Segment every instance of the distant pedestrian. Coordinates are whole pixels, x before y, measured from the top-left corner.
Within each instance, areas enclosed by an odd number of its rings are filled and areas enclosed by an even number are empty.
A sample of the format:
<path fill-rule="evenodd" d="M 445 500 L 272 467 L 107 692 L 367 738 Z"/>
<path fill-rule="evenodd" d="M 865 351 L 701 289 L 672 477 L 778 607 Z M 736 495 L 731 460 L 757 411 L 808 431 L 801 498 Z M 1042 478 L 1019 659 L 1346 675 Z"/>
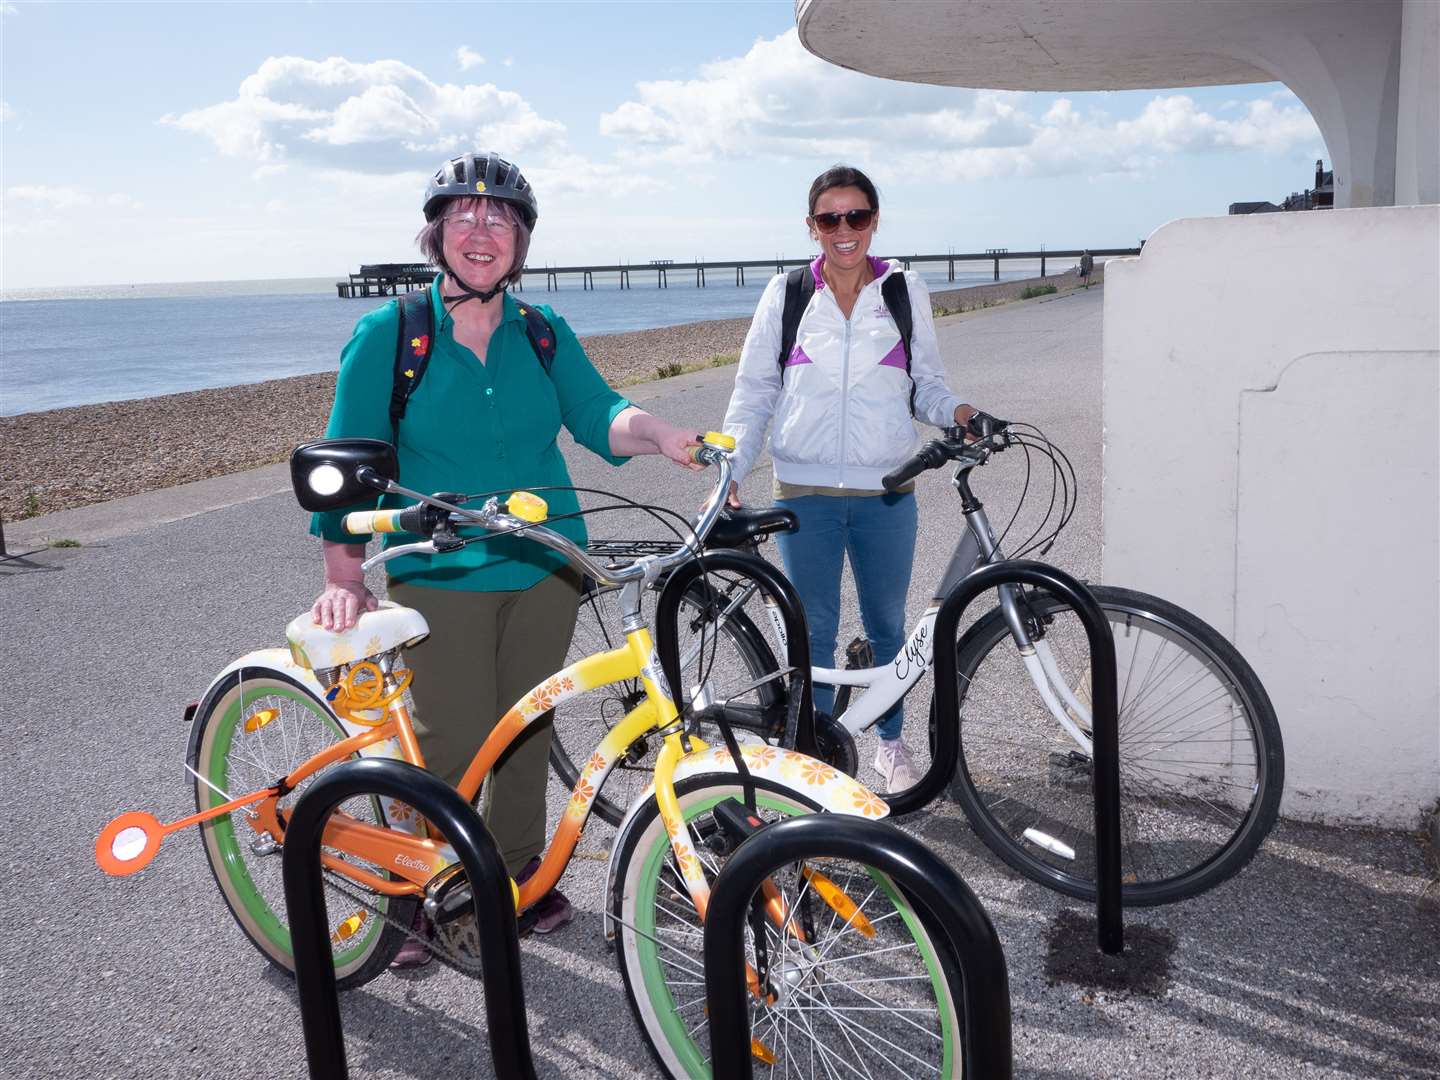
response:
<path fill-rule="evenodd" d="M 905 603 L 919 522 L 912 483 L 886 494 L 880 479 L 910 457 L 920 443 L 913 420 L 940 427 L 965 424 L 977 410 L 949 390 L 934 328 L 929 292 L 919 274 L 868 254 L 879 219 L 878 194 L 871 180 L 854 168 L 836 165 L 814 180 L 809 193 L 807 227 L 821 253 L 806 271 L 814 292 L 798 318 L 792 350 L 781 356 L 788 275 L 776 274 L 764 292 L 744 344 L 723 430 L 737 439 L 730 503 L 739 507 L 738 487 L 768 442 L 773 459 L 775 504 L 795 512 L 799 530 L 776 537 L 787 574 L 799 591 L 808 624 L 811 661 L 816 667 L 833 667 L 839 625 L 841 572 L 848 553 L 856 584 L 862 620 L 879 665 L 889 664 L 905 643 Z M 903 710 L 898 703 L 878 721 L 879 747 L 873 764 L 889 792 L 913 787 L 919 778 L 902 738 Z M 883 293 L 886 280 L 898 276 L 904 285 L 913 321 L 909 357 Z M 830 711 L 835 689 L 817 684 L 814 695 L 816 710 Z"/>
<path fill-rule="evenodd" d="M 1093 257 L 1087 248 L 1082 253 L 1079 264 L 1079 273 L 1085 288 L 1088 289 L 1090 277 L 1093 270 Z"/>

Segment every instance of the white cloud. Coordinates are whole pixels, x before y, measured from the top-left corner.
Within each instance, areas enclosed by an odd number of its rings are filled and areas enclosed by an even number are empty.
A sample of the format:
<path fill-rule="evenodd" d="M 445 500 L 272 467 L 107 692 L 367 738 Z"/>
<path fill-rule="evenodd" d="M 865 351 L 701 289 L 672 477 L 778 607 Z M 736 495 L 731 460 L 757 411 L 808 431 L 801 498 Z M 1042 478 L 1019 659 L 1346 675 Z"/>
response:
<path fill-rule="evenodd" d="M 6 102 L 0 99 L 0 123 L 7 122 L 13 119 L 16 115 L 15 110 Z"/>
<path fill-rule="evenodd" d="M 1207 114 L 1185 94 L 1159 95 L 1134 119 L 1116 121 L 1099 111 L 1079 112 L 1069 99 L 1058 99 L 1038 118 L 1025 109 L 1031 97 L 1013 92 L 970 90 L 879 80 L 827 64 L 803 50 L 793 29 L 771 39 L 761 39 L 743 56 L 704 65 L 696 79 L 638 82 L 635 97 L 600 117 L 600 131 L 655 159 L 689 165 L 727 159 L 803 158 L 853 161 L 873 169 L 878 177 L 934 172 L 944 178 L 1147 172 L 1168 154 L 1236 149 L 1281 152 L 1321 141 L 1316 125 L 1292 93 L 1282 90 L 1248 103 L 1240 115 L 1223 119 Z"/>
<path fill-rule="evenodd" d="M 474 67 L 486 64 L 486 57 L 472 50 L 467 45 L 462 45 L 457 49 L 456 54 L 457 61 L 462 71 L 467 71 Z"/>
<path fill-rule="evenodd" d="M 241 83 L 235 99 L 163 118 L 161 122 L 208 138 L 221 153 L 270 165 L 291 161 L 317 167 L 367 173 L 430 172 L 438 156 L 475 147 L 494 147 L 521 158 L 564 150 L 565 126 L 542 117 L 519 95 L 492 85 L 436 83 L 415 68 L 392 59 L 360 64 L 335 56 L 319 62 L 299 57 L 271 57 Z"/>
<path fill-rule="evenodd" d="M 508 68 L 513 66 L 514 61 L 513 57 L 506 56 L 502 62 L 503 66 Z"/>
<path fill-rule="evenodd" d="M 29 185 L 27 186 L 12 186 L 6 189 L 5 196 L 7 200 L 36 204 L 52 209 L 67 209 L 75 206 L 86 205 L 94 201 L 93 196 L 79 188 L 71 186 L 57 186 Z"/>

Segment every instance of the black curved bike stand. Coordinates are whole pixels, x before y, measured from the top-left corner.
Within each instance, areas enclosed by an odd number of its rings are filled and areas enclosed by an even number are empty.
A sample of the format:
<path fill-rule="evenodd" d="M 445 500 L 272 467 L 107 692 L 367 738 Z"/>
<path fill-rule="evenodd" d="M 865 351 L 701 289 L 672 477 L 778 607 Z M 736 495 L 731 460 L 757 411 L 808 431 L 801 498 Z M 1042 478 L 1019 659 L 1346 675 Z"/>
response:
<path fill-rule="evenodd" d="M 784 622 L 786 635 L 787 665 L 794 669 L 789 677 L 788 702 L 798 702 L 798 711 L 793 720 L 795 727 L 794 749 L 809 756 L 818 756 L 814 718 L 807 628 L 802 604 L 793 585 L 778 569 L 762 558 L 734 550 L 719 550 L 706 553 L 672 571 L 661 592 L 655 615 L 656 643 L 662 669 L 678 708 L 685 702 L 678 651 L 678 638 L 674 630 L 681 600 L 691 583 L 708 571 L 724 571 L 751 579 L 775 600 Z"/>
<path fill-rule="evenodd" d="M 339 764 L 322 772 L 297 803 L 286 830 L 282 868 L 309 1072 L 311 1080 L 344 1080 L 348 1075 L 322 883 L 320 858 L 322 834 L 329 817 L 341 802 L 358 795 L 375 795 L 402 800 L 435 825 L 458 854 L 470 883 L 480 941 L 489 1038 L 496 1075 L 507 1080 L 535 1080 L 521 974 L 516 914 L 509 874 L 492 838 L 476 812 L 454 789 L 424 769 L 395 760 L 368 759 Z"/>
<path fill-rule="evenodd" d="M 909 812 L 928 803 L 952 782 L 958 759 L 960 718 L 959 714 L 957 632 L 963 611 L 977 596 L 1004 584 L 1022 584 L 1045 590 L 1074 610 L 1082 621 L 1089 643 L 1091 659 L 1091 693 L 1097 884 L 1096 916 L 1100 951 L 1113 955 L 1123 951 L 1124 941 L 1121 901 L 1121 842 L 1116 665 L 1113 639 L 1105 616 L 1091 593 L 1073 577 L 1051 566 L 1028 560 L 1016 560 L 985 566 L 961 580 L 944 600 L 934 622 L 935 740 L 931 770 L 903 800 L 887 800 L 897 813 Z"/>
<path fill-rule="evenodd" d="M 962 1032 L 963 1076 L 969 1080 L 1009 1080 L 1012 1074 L 1011 1008 L 1005 960 L 998 936 L 983 906 L 955 871 L 919 840 L 884 822 L 832 814 L 815 814 L 790 818 L 765 826 L 741 844 L 716 878 L 704 927 L 704 955 L 713 1076 L 749 1080 L 753 1076 L 748 993 L 745 982 L 744 935 L 750 899 L 768 876 L 784 864 L 803 859 L 829 856 L 857 860 L 890 876 L 951 940 L 960 958 L 963 1003 Z"/>

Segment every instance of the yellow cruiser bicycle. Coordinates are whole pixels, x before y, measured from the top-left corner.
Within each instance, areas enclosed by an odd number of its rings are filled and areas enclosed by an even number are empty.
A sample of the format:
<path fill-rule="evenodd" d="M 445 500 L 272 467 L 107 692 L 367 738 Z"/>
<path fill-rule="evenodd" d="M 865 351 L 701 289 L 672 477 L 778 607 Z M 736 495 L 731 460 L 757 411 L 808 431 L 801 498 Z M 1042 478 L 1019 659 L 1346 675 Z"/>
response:
<path fill-rule="evenodd" d="M 644 696 L 603 738 L 585 763 L 538 871 L 516 890 L 521 911 L 558 884 L 607 776 L 633 743 L 647 736 L 662 740 L 650 796 L 636 801 L 619 825 L 608 870 L 606 934 L 612 940 L 632 1009 L 665 1076 L 709 1076 L 701 929 L 713 882 L 729 853 L 760 823 L 821 810 L 880 819 L 888 808 L 876 795 L 835 768 L 796 752 L 762 744 L 711 747 L 689 734 L 666 685 L 640 598 L 659 576 L 699 554 L 729 487 L 731 439 L 711 432 L 694 451 L 697 462 L 717 466 L 717 481 L 679 550 L 604 566 L 545 525 L 544 500 L 526 491 L 486 499 L 478 509 L 399 487 L 392 446 L 375 440 L 337 439 L 305 444 L 291 458 L 297 496 L 309 510 L 343 509 L 385 490 L 418 500 L 414 507 L 347 515 L 349 532 L 414 532 L 428 538 L 380 552 L 365 567 L 405 554 L 442 552 L 497 534 L 521 535 L 563 554 L 580 572 L 621 589 L 622 646 L 580 659 L 537 686 L 506 713 L 471 762 L 457 789 L 472 802 L 496 760 L 527 726 L 585 691 L 639 678 Z M 237 659 L 215 679 L 194 711 L 187 766 L 194 778 L 198 813 L 168 826 L 141 812 L 117 817 L 97 839 L 97 860 L 108 873 L 131 874 L 152 859 L 164 834 L 200 823 L 205 853 L 227 904 L 246 936 L 273 964 L 294 971 L 279 858 L 289 810 L 319 770 L 354 757 L 387 756 L 423 765 L 403 695 L 410 678 L 402 653 L 430 632 L 418 611 L 386 603 L 343 633 L 326 632 L 305 613 L 287 626 L 288 649 L 263 649 Z M 960 1074 L 959 962 L 948 940 L 887 876 L 861 864 L 818 859 L 795 864 L 772 876 L 753 900 L 746 960 L 756 1065 L 784 1076 L 955 1076 Z M 437 926 L 433 951 L 455 967 L 474 968 L 480 960 L 464 873 L 453 850 L 403 803 L 362 796 L 342 804 L 325 829 L 323 850 L 337 984 L 351 989 L 382 973 L 407 936 L 418 903 Z M 743 805 L 747 771 L 754 805 Z"/>

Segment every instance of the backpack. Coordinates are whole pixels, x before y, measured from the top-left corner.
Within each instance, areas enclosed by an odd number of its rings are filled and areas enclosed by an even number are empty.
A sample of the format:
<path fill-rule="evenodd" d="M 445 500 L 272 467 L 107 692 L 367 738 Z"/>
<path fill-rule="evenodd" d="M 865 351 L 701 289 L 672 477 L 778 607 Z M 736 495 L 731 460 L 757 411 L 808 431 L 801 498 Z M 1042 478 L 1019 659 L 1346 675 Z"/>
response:
<path fill-rule="evenodd" d="M 777 359 L 782 383 L 787 361 L 795 343 L 800 319 L 814 293 L 814 276 L 809 266 L 790 271 L 786 278 L 786 288 L 781 327 L 781 348 Z M 909 402 L 911 417 L 915 416 L 915 382 L 911 374 L 913 321 L 909 292 L 903 273 L 892 273 L 882 284 L 882 298 L 900 334 L 905 356 L 905 372 L 911 383 Z"/>
<path fill-rule="evenodd" d="M 392 444 L 398 448 L 398 430 L 409 400 L 427 367 L 433 343 L 433 318 L 429 289 L 406 293 L 398 302 L 400 316 L 397 340 L 393 381 L 389 412 L 392 426 Z M 530 305 L 521 305 L 520 312 L 525 319 L 527 338 L 548 377 L 556 352 L 553 329 L 544 315 Z"/>

